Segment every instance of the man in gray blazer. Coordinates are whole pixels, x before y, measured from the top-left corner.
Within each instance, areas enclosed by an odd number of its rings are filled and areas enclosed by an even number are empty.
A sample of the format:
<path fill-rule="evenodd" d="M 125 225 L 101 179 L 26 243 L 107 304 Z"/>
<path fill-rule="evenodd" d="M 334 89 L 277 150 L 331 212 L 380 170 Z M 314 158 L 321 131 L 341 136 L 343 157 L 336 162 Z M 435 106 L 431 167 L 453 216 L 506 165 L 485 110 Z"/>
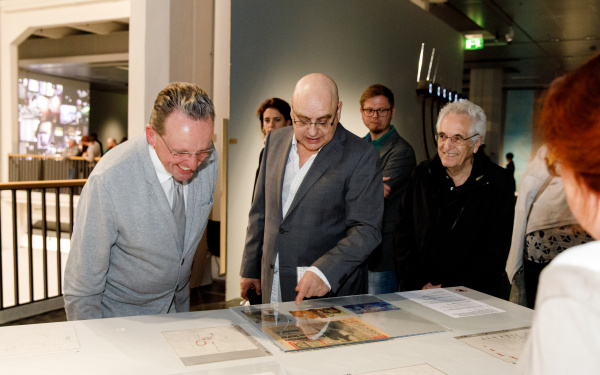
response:
<path fill-rule="evenodd" d="M 65 309 L 69 320 L 180 312 L 189 311 L 189 282 L 193 257 L 206 225 L 212 205 L 217 173 L 217 156 L 212 145 L 214 125 L 214 107 L 204 90 L 192 84 L 174 82 L 161 91 L 156 100 L 145 134 L 116 147 L 97 164 L 85 185 L 78 204 L 75 225 L 64 280 Z"/>
<path fill-rule="evenodd" d="M 410 178 L 411 172 L 416 166 L 416 159 L 412 146 L 400 136 L 391 122 L 395 111 L 394 95 L 390 89 L 380 84 L 375 84 L 368 87 L 361 96 L 360 101 L 362 119 L 369 132 L 364 138 L 378 149 L 380 160 L 380 169 L 382 173 L 384 184 L 384 211 L 382 229 L 382 242 L 370 255 L 368 261 L 368 277 L 369 281 L 368 292 L 372 294 L 380 294 L 398 292 L 398 286 L 395 267 L 395 237 L 394 233 L 397 213 L 401 196 Z"/>
<path fill-rule="evenodd" d="M 367 291 L 366 259 L 381 240 L 381 223 L 383 211 L 383 190 L 381 174 L 379 170 L 377 150 L 366 142 L 346 130 L 339 122 L 342 107 L 335 82 L 323 74 L 308 74 L 297 83 L 291 101 L 293 126 L 274 130 L 268 136 L 251 209 L 241 270 L 241 294 L 246 300 L 250 289 L 261 295 L 263 303 L 288 301 L 302 302 L 303 298 L 360 294 Z"/>

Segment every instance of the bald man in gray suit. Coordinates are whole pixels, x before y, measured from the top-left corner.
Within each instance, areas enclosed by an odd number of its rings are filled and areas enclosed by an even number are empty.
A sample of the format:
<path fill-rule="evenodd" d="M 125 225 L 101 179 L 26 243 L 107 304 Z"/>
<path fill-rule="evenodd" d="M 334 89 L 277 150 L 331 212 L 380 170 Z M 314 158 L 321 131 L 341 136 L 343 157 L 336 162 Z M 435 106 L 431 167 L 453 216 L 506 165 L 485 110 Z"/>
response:
<path fill-rule="evenodd" d="M 303 77 L 296 85 L 291 102 L 293 126 L 274 130 L 268 136 L 251 209 L 241 270 L 241 296 L 246 299 L 250 289 L 261 295 L 263 303 L 290 301 L 300 304 L 304 298 L 361 294 L 367 291 L 366 259 L 381 240 L 381 226 L 384 204 L 382 178 L 378 165 L 379 157 L 376 149 L 363 140 L 348 131 L 339 123 L 342 107 L 335 82 L 325 75 L 313 73 Z"/>
<path fill-rule="evenodd" d="M 120 145 L 102 158 L 88 179 L 80 197 L 70 251 L 66 267 L 64 281 L 65 309 L 69 320 L 184 312 L 189 310 L 189 282 L 193 258 L 211 210 L 217 175 L 217 156 L 212 145 L 214 125 L 214 107 L 206 93 L 196 85 L 184 83 L 172 83 L 158 94 L 145 134 Z"/>

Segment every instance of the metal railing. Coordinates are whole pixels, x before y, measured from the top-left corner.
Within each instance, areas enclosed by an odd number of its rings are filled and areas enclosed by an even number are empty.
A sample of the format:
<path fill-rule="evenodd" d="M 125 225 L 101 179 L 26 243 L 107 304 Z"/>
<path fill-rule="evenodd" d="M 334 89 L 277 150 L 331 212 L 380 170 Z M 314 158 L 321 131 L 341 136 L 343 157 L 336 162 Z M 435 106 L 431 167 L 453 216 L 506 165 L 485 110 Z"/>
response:
<path fill-rule="evenodd" d="M 2 245 L 0 255 L 0 314 L 6 310 L 20 307 L 62 296 L 62 280 L 65 257 L 60 253 L 68 251 L 73 225 L 77 197 L 76 193 L 85 185 L 86 179 L 73 179 L 74 180 L 17 182 L 0 184 L 1 203 L 0 208 L 0 244 Z M 31 315 L 41 312 L 40 308 L 31 310 Z M 0 322 L 14 320 L 5 318 L 0 317 Z M 25 317 L 21 315 L 17 318 Z"/>

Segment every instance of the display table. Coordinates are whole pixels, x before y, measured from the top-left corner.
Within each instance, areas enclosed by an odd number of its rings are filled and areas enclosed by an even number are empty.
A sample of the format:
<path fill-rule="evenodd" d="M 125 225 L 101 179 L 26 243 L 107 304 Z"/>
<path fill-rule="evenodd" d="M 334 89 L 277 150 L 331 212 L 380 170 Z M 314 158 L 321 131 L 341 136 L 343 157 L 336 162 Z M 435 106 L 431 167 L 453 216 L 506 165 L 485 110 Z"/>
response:
<path fill-rule="evenodd" d="M 469 345 L 455 337 L 526 327 L 531 324 L 533 310 L 465 288 L 446 288 L 452 293 L 478 301 L 502 311 L 483 315 L 456 318 L 406 298 L 407 292 L 376 296 L 403 311 L 444 328 L 434 333 L 411 335 L 378 341 L 298 351 L 285 352 L 233 309 L 171 314 L 5 327 L 0 328 L 0 344 L 10 338 L 28 354 L 20 356 L 0 357 L 0 368 L 3 373 L 86 374 L 208 374 L 359 374 L 426 364 L 446 375 L 487 374 L 510 374 L 515 365 Z M 239 325 L 271 355 L 186 366 L 166 338 L 164 332 L 175 332 L 213 327 L 230 326 Z M 53 329 L 77 336 L 74 342 L 48 343 L 46 334 Z M 39 348 L 39 342 L 61 351 L 34 355 L 27 348 Z M 386 327 L 396 326 L 403 333 L 402 326 L 412 324 L 402 318 L 396 318 L 385 322 Z M 304 303 L 295 309 L 303 309 Z M 328 300 L 318 300 L 322 304 Z"/>

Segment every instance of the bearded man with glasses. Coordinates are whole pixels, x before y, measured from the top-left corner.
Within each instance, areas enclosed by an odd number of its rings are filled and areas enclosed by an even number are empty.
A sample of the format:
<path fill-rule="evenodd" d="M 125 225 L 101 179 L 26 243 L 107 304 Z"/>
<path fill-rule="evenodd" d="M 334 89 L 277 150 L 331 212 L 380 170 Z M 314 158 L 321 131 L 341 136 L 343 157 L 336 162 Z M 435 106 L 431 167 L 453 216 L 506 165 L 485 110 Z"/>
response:
<path fill-rule="evenodd" d="M 240 274 L 241 296 L 247 300 L 249 291 L 261 294 L 263 303 L 294 301 L 299 305 L 304 298 L 328 296 L 341 296 L 367 293 L 366 259 L 381 240 L 381 223 L 383 211 L 382 177 L 378 167 L 378 155 L 376 149 L 345 129 L 340 123 L 342 104 L 339 100 L 337 86 L 332 79 L 322 74 L 313 73 L 303 77 L 296 85 L 291 102 L 292 126 L 271 131 L 267 137 L 251 210 Z"/>
<path fill-rule="evenodd" d="M 205 92 L 195 85 L 186 83 L 172 83 L 160 92 L 155 102 L 145 134 L 120 145 L 104 156 L 93 170 L 84 187 L 78 204 L 75 225 L 64 280 L 65 309 L 69 320 L 170 313 L 189 311 L 189 283 L 194 255 L 206 225 L 212 206 L 217 174 L 217 157 L 212 144 L 215 114 L 213 104 Z"/>
<path fill-rule="evenodd" d="M 396 248 L 397 274 L 401 290 L 427 289 L 445 287 L 464 286 L 499 297 L 503 273 L 510 246 L 514 212 L 514 195 L 511 178 L 505 169 L 491 162 L 479 149 L 484 142 L 486 131 L 486 117 L 482 108 L 469 101 L 460 101 L 447 104 L 439 113 L 437 125 L 437 154 L 433 159 L 422 162 L 413 173 L 400 207 L 396 231 Z"/>
<path fill-rule="evenodd" d="M 382 243 L 373 251 L 368 260 L 369 294 L 380 294 L 398 292 L 398 287 L 394 259 L 394 231 L 400 199 L 416 164 L 416 160 L 413 148 L 405 139 L 400 136 L 391 122 L 395 112 L 394 95 L 390 89 L 380 84 L 375 84 L 368 87 L 360 97 L 360 109 L 363 121 L 369 132 L 364 138 L 379 151 L 380 163 L 380 168 L 383 177 L 384 197 L 384 214 L 382 228 Z"/>

